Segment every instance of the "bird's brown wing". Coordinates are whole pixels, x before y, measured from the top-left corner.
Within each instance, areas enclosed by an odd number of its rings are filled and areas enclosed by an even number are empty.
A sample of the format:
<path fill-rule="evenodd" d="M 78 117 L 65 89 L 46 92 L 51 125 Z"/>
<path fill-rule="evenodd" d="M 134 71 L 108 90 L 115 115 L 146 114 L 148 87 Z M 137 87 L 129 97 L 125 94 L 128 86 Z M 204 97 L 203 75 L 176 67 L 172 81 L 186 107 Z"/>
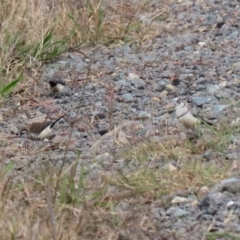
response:
<path fill-rule="evenodd" d="M 41 132 L 43 130 L 52 123 L 48 121 L 44 121 L 46 122 L 36 122 L 31 124 L 29 130 L 32 134 L 33 133 L 37 134 Z"/>

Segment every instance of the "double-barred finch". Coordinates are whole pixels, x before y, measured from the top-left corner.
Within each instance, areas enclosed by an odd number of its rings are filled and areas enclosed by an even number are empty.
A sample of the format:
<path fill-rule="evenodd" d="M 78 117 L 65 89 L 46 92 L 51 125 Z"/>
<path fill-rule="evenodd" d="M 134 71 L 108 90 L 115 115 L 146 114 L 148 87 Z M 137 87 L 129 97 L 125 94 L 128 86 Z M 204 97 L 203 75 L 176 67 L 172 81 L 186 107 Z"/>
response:
<path fill-rule="evenodd" d="M 59 74 L 57 74 L 53 76 L 49 82 L 50 87 L 52 92 L 61 92 L 64 88 L 66 84 L 65 82 Z"/>
<path fill-rule="evenodd" d="M 52 122 L 47 121 L 41 122 L 34 122 L 28 125 L 21 129 L 20 134 L 20 136 L 27 134 L 28 138 L 38 140 L 42 140 L 51 135 L 52 131 L 53 128 L 56 123 L 65 116 L 65 114 L 56 120 Z"/>
<path fill-rule="evenodd" d="M 208 122 L 201 117 L 196 115 L 195 117 L 194 114 L 192 114 L 188 105 L 183 101 L 182 101 L 178 103 L 175 108 L 176 110 L 176 116 L 177 118 L 184 127 L 193 129 L 195 127 L 201 124 L 201 123 L 205 124 L 212 125 L 212 123 Z"/>

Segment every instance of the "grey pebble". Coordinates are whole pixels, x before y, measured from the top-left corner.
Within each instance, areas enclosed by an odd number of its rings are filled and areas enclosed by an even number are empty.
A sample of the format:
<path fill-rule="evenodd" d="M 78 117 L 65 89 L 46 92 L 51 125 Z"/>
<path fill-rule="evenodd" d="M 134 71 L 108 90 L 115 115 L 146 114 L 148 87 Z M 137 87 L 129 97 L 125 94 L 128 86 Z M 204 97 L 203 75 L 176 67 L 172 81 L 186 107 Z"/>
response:
<path fill-rule="evenodd" d="M 210 103 L 215 100 L 216 100 L 216 98 L 212 96 L 204 97 L 193 96 L 192 99 L 193 104 L 200 107 L 204 104 Z"/>
<path fill-rule="evenodd" d="M 128 103 L 129 103 L 133 102 L 133 98 L 134 99 L 132 94 L 128 93 L 126 93 L 121 96 L 123 100 L 123 102 Z"/>
<path fill-rule="evenodd" d="M 227 191 L 231 193 L 240 193 L 240 179 L 238 178 L 231 178 L 224 180 L 219 183 L 216 187 L 221 191 Z"/>
<path fill-rule="evenodd" d="M 213 111 L 215 112 L 213 113 L 218 113 L 223 111 L 224 109 L 228 108 L 228 105 L 214 105 Z"/>
<path fill-rule="evenodd" d="M 236 39 L 238 37 L 239 33 L 238 31 L 235 31 L 229 34 L 230 39 L 231 38 Z"/>
<path fill-rule="evenodd" d="M 173 215 L 171 216 L 178 218 L 176 217 L 181 217 L 185 216 L 189 214 L 190 213 L 177 206 L 173 206 L 169 208 L 166 212 L 166 214 Z"/>

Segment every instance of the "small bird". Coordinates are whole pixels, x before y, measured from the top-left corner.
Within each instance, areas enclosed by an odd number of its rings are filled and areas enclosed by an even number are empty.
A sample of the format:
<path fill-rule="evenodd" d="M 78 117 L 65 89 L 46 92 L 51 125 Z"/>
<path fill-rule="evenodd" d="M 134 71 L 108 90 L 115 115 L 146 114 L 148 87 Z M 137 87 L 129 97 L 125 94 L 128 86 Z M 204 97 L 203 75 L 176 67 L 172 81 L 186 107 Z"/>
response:
<path fill-rule="evenodd" d="M 176 116 L 177 118 L 183 126 L 189 129 L 189 128 L 193 129 L 197 126 L 203 123 L 210 125 L 212 125 L 212 123 L 208 122 L 201 117 L 197 115 L 192 114 L 189 107 L 188 106 L 185 102 L 182 101 L 177 104 L 175 108 L 176 110 Z"/>
<path fill-rule="evenodd" d="M 34 122 L 28 125 L 21 129 L 20 134 L 21 137 L 27 134 L 28 138 L 38 140 L 42 140 L 44 139 L 52 133 L 52 130 L 55 124 L 61 119 L 65 116 L 65 114 L 63 115 L 53 122 L 46 121 L 42 122 Z"/>
<path fill-rule="evenodd" d="M 61 92 L 64 88 L 66 84 L 65 82 L 59 74 L 57 74 L 53 76 L 49 82 L 50 88 L 51 88 L 51 92 Z"/>

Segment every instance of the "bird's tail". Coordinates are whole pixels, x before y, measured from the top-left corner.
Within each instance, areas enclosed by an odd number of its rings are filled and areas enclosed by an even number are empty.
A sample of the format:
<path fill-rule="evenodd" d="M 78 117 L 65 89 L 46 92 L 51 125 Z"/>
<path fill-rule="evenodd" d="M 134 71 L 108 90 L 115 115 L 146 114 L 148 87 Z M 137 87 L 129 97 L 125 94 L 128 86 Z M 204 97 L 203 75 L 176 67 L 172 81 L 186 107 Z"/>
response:
<path fill-rule="evenodd" d="M 195 117 L 201 121 L 201 124 L 205 124 L 211 126 L 213 126 L 213 123 L 210 122 L 205 119 L 199 115 L 197 114 L 193 114 L 194 116 Z"/>
<path fill-rule="evenodd" d="M 66 114 L 63 115 L 56 120 L 52 123 L 50 124 L 50 128 L 53 128 L 56 123 L 63 118 Z"/>

